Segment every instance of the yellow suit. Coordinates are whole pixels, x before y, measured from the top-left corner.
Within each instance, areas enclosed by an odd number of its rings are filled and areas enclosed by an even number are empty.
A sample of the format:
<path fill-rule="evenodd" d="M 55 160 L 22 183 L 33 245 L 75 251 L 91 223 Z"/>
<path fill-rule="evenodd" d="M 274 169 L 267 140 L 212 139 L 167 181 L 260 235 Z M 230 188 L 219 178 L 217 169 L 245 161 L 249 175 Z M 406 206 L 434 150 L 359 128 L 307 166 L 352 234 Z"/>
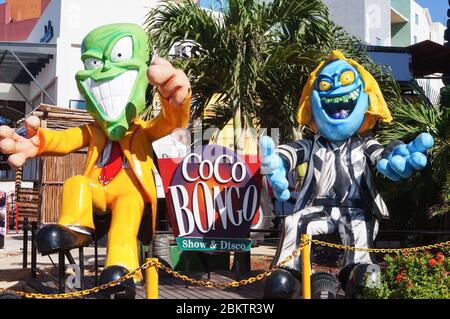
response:
<path fill-rule="evenodd" d="M 150 203 L 152 208 L 152 221 L 153 229 L 155 224 L 157 199 L 153 172 L 154 166 L 151 143 L 156 140 L 171 133 L 174 129 L 186 126 L 189 119 L 191 94 L 189 94 L 180 110 L 171 105 L 167 99 L 161 97 L 162 111 L 157 117 L 150 121 L 135 120 L 123 139 L 119 141 L 123 153 L 129 164 L 129 168 L 122 168 L 120 172 L 110 183 L 103 185 L 98 181 L 102 169 L 95 166 L 106 145 L 108 140 L 102 129 L 95 125 L 87 125 L 62 131 L 53 131 L 39 128 L 39 155 L 65 155 L 82 148 L 89 147 L 83 175 L 70 178 L 64 184 L 62 206 L 58 223 L 79 231 L 94 231 L 93 214 L 94 210 L 101 213 L 111 208 L 112 218 L 108 241 L 108 253 L 106 266 L 119 265 L 131 270 L 138 268 L 137 237 L 145 203 Z"/>

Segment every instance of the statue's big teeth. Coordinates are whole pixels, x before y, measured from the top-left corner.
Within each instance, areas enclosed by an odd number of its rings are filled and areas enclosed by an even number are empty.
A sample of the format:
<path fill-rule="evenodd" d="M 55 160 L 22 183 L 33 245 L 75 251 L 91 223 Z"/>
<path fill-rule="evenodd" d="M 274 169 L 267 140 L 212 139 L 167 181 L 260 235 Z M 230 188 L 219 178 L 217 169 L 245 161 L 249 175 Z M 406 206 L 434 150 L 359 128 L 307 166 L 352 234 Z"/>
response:
<path fill-rule="evenodd" d="M 99 107 L 101 107 L 105 117 L 109 120 L 114 120 L 121 116 L 129 100 L 139 72 L 135 70 L 130 70 L 120 75 L 113 79 L 106 81 L 95 81 L 89 78 L 84 83 L 97 103 Z"/>

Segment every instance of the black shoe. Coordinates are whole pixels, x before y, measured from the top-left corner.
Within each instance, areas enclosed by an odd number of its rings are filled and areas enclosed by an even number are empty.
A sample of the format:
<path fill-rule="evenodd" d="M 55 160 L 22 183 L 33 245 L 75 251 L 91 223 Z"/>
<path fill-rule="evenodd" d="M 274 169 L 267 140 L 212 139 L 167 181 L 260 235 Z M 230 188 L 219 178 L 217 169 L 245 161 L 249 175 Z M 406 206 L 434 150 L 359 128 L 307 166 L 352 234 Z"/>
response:
<path fill-rule="evenodd" d="M 267 278 L 264 286 L 263 297 L 265 299 L 298 299 L 300 296 L 300 291 L 301 285 L 299 279 L 298 272 L 288 269 L 280 269 L 273 272 L 272 275 Z"/>
<path fill-rule="evenodd" d="M 332 274 L 324 272 L 320 272 L 318 273 L 314 273 L 311 277 L 311 295 L 312 299 L 337 299 L 337 292 L 338 284 L 336 278 Z"/>
<path fill-rule="evenodd" d="M 36 237 L 36 243 L 38 251 L 43 255 L 48 255 L 60 251 L 87 246 L 89 245 L 92 239 L 92 236 L 87 234 L 77 232 L 65 226 L 56 224 L 49 224 L 44 226 L 37 232 Z"/>
<path fill-rule="evenodd" d="M 114 299 L 134 299 L 136 287 L 133 279 L 132 278 L 125 281 L 114 287 L 109 288 L 101 291 L 101 293 L 104 297 L 108 298 L 112 295 L 114 295 Z M 104 269 L 101 274 L 99 280 L 99 286 L 106 284 L 119 279 L 129 273 L 127 269 L 121 266 L 109 266 Z"/>

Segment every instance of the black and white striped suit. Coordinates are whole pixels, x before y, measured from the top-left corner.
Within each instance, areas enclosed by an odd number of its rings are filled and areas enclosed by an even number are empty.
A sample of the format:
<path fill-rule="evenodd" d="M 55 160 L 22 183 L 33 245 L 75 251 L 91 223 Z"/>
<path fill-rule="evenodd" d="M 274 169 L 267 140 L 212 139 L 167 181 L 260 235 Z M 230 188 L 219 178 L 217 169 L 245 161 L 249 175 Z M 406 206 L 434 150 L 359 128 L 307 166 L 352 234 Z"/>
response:
<path fill-rule="evenodd" d="M 289 170 L 292 170 L 302 163 L 308 162 L 308 169 L 298 198 L 295 205 L 294 214 L 290 215 L 285 218 L 282 236 L 274 263 L 278 263 L 286 258 L 299 246 L 301 234 L 307 233 L 311 235 L 327 234 L 338 231 L 344 244 L 359 247 L 371 247 L 378 231 L 378 220 L 382 218 L 388 218 L 389 214 L 386 205 L 374 185 L 369 163 L 374 165 L 388 153 L 392 146 L 385 149 L 376 139 L 356 135 L 349 138 L 344 144 L 338 145 L 332 143 L 320 135 L 316 135 L 311 139 L 298 141 L 279 146 L 275 151 L 282 158 Z M 355 263 L 374 263 L 373 257 L 367 253 L 346 251 L 343 266 Z M 336 196 L 336 186 L 339 178 L 347 180 L 348 189 L 344 189 L 343 196 Z M 287 264 L 289 268 L 300 269 L 299 257 Z M 339 175 L 337 165 L 341 167 Z"/>

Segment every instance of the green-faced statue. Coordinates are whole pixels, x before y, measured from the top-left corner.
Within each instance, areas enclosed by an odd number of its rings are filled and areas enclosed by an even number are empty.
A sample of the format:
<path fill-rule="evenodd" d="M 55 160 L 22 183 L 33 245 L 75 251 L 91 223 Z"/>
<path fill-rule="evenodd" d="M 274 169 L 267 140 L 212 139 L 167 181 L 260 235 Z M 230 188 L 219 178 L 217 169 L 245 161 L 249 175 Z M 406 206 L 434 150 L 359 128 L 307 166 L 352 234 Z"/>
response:
<path fill-rule="evenodd" d="M 117 141 L 123 138 L 128 130 L 131 123 L 145 107 L 146 101 L 146 93 L 148 85 L 147 72 L 150 55 L 147 33 L 140 26 L 133 24 L 112 24 L 96 28 L 86 36 L 82 43 L 82 60 L 84 64 L 84 70 L 79 71 L 76 76 L 77 85 L 81 93 L 86 99 L 87 110 L 102 128 L 109 139 Z"/>

